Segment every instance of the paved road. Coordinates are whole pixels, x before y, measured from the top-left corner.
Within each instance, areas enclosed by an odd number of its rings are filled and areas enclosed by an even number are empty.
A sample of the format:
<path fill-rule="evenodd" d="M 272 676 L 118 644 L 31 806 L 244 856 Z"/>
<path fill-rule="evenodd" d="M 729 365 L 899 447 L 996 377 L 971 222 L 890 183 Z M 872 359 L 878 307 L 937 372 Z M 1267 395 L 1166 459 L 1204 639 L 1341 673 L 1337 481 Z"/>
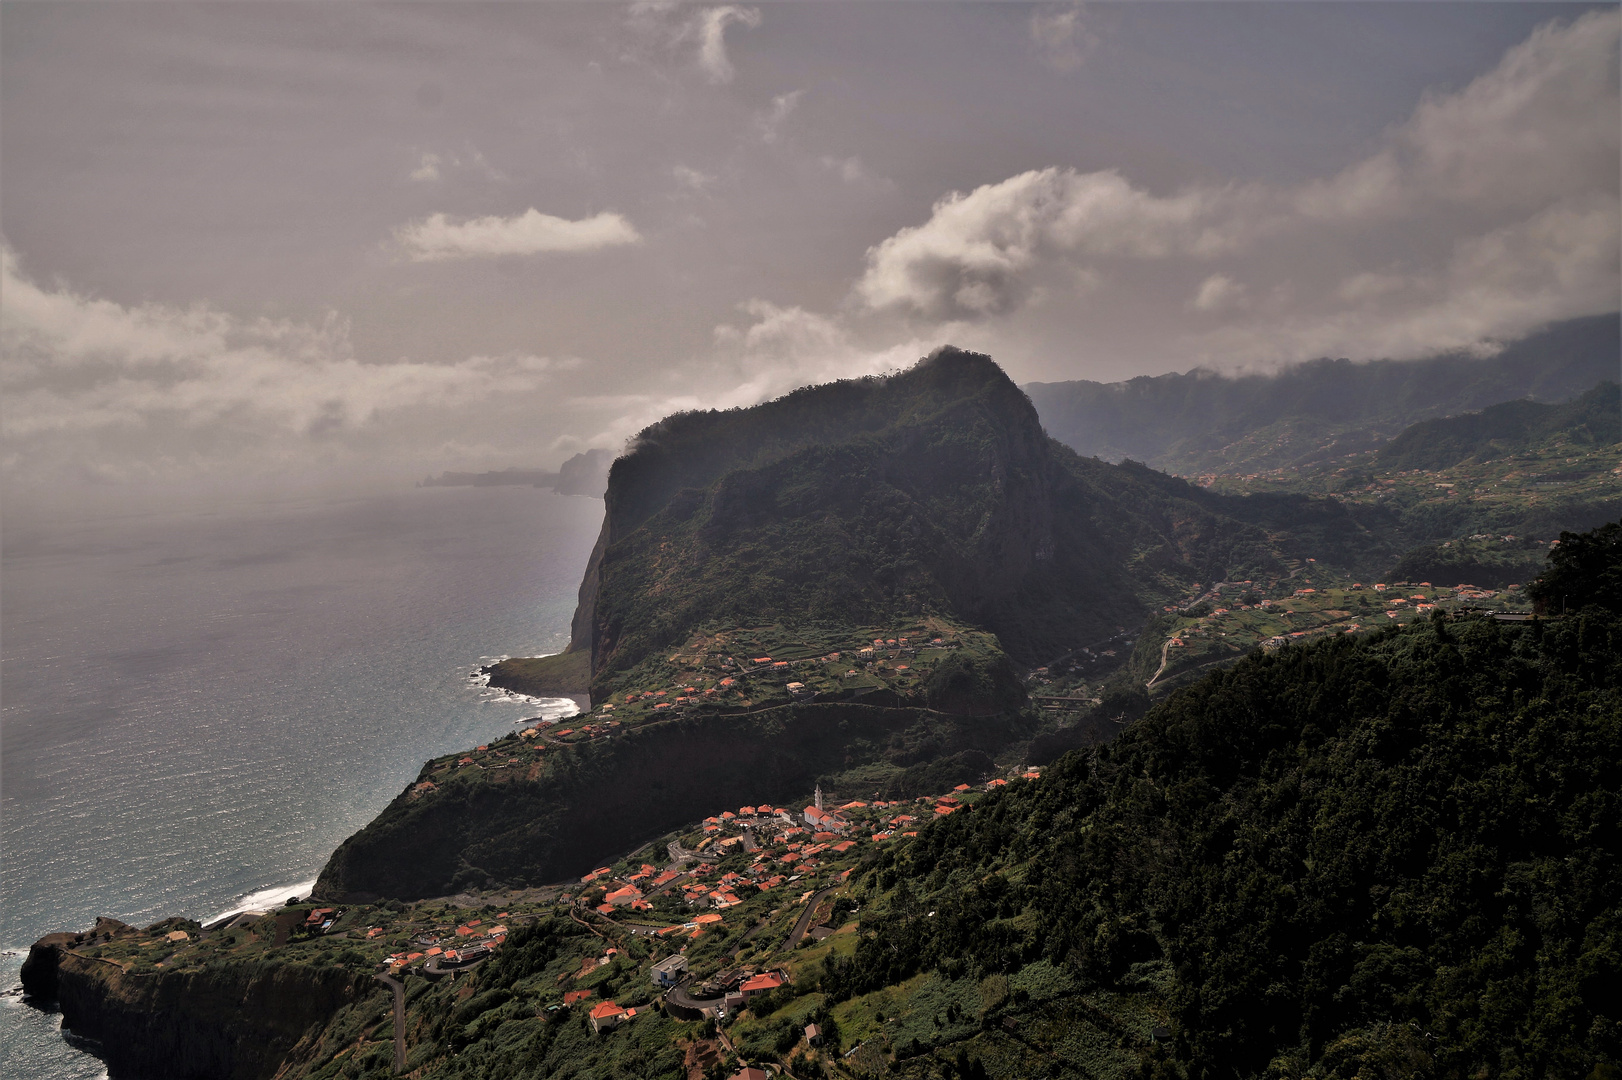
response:
<path fill-rule="evenodd" d="M 377 974 L 374 978 L 390 987 L 393 993 L 394 1035 L 394 1073 L 403 1073 L 406 1069 L 404 987 L 399 981 L 385 974 Z"/>
<path fill-rule="evenodd" d="M 1171 640 L 1169 637 L 1161 646 L 1160 665 L 1145 685 L 1146 691 L 1151 690 L 1167 666 L 1169 650 Z"/>
<path fill-rule="evenodd" d="M 689 994 L 686 988 L 691 980 L 685 980 L 667 993 L 666 1000 L 679 1006 L 696 1010 L 703 1010 L 721 1004 L 724 1000 L 724 994 L 711 998 L 696 998 Z"/>
<path fill-rule="evenodd" d="M 838 886 L 830 886 L 819 891 L 810 898 L 804 911 L 792 930 L 782 947 L 782 951 L 791 951 L 800 941 L 808 930 L 812 916 L 821 900 L 829 894 L 835 891 Z"/>
<path fill-rule="evenodd" d="M 711 863 L 719 862 L 721 857 L 719 854 L 693 851 L 683 848 L 678 841 L 672 841 L 666 846 L 673 862 L 696 861 Z"/>

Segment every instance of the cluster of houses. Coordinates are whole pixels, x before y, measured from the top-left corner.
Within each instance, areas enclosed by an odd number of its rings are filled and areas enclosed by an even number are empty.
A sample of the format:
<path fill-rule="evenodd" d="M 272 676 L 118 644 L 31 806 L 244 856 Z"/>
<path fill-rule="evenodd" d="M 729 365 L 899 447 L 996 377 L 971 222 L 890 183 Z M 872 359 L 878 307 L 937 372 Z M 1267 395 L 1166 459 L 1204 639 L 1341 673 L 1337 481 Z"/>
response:
<path fill-rule="evenodd" d="M 911 641 L 908 637 L 873 638 L 871 645 L 864 644 L 853 650 L 835 650 L 819 656 L 786 660 L 767 655 L 723 658 L 718 664 L 724 676 L 706 686 L 684 683 L 661 689 L 628 691 L 597 707 L 600 716 L 610 716 L 620 707 L 637 706 L 658 714 L 683 712 L 702 704 L 722 701 L 730 696 L 744 693 L 746 688 L 738 680 L 744 674 L 782 678 L 791 698 L 815 697 L 815 691 L 792 677 L 797 666 L 824 667 L 852 657 L 862 664 L 914 656 L 923 643 Z M 583 732 L 590 735 L 608 734 L 616 722 L 608 721 L 606 726 L 588 724 L 552 733 L 560 738 Z M 928 647 L 949 648 L 956 644 L 938 636 L 928 642 Z M 845 677 L 855 677 L 861 672 L 854 666 L 844 673 Z"/>
<path fill-rule="evenodd" d="M 634 871 L 615 877 L 609 867 L 601 867 L 582 877 L 580 899 L 605 916 L 653 911 L 652 899 L 662 894 L 680 898 L 686 907 L 705 909 L 693 918 L 659 931 L 662 935 L 698 936 L 722 920 L 721 912 L 741 904 L 745 897 L 794 883 L 818 870 L 824 861 L 844 856 L 860 844 L 914 836 L 922 823 L 967 807 L 963 797 L 974 790 L 966 783 L 946 794 L 907 801 L 851 801 L 837 807 L 827 807 L 819 786 L 811 803 L 797 812 L 767 804 L 747 805 L 704 819 L 697 854 L 716 858 L 741 851 L 753 857 L 743 869 L 720 871 L 716 861 L 699 861 L 689 869 L 677 863 L 662 870 L 646 862 Z M 1005 786 L 1008 781 L 997 777 L 985 785 L 986 791 Z M 1020 775 L 1026 779 L 1038 779 L 1041 771 L 1031 768 Z"/>
<path fill-rule="evenodd" d="M 467 967 L 487 957 L 506 942 L 508 926 L 498 923 L 486 927 L 482 919 L 473 919 L 461 925 L 433 929 L 417 936 L 412 942 L 416 948 L 389 955 L 385 962 L 389 971 L 395 974 L 420 962 L 425 974 L 432 975 Z M 388 933 L 385 928 L 373 927 L 364 932 L 368 941 Z M 496 915 L 497 920 L 508 918 L 509 912 L 501 912 Z"/>

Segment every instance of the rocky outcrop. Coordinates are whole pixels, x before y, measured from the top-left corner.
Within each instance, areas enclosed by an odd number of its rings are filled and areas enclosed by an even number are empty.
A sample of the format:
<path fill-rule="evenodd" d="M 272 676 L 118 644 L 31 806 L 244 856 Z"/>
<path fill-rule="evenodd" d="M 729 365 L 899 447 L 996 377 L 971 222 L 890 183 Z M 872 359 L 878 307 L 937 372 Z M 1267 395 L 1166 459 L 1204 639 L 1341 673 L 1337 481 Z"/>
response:
<path fill-rule="evenodd" d="M 130 975 L 114 962 L 79 954 L 74 947 L 97 937 L 113 920 L 99 920 L 96 932 L 47 935 L 32 946 L 22 973 L 25 996 L 36 1005 L 59 1005 L 65 1029 L 99 1042 L 113 1080 L 268 1080 L 298 1043 L 348 1003 L 380 989 L 369 978 L 334 966 L 249 961 L 197 969 Z"/>

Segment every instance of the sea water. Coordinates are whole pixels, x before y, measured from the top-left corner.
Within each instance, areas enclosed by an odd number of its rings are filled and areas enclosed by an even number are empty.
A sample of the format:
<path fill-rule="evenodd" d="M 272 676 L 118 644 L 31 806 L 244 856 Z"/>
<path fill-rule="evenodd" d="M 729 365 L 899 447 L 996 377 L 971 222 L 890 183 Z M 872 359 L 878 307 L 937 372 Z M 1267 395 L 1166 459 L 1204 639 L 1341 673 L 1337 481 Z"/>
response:
<path fill-rule="evenodd" d="M 0 557 L 0 825 L 3 829 L 0 923 L 0 1064 L 5 1076 L 59 1080 L 106 1075 L 100 1062 L 60 1032 L 60 1017 L 20 1004 L 17 975 L 28 945 L 45 932 L 87 928 L 99 914 L 141 925 L 175 914 L 201 919 L 306 893 L 328 854 L 414 779 L 423 760 L 510 732 L 521 718 L 572 713 L 568 700 L 533 701 L 490 690 L 472 676 L 494 658 L 555 652 L 565 645 L 579 580 L 602 519 L 603 502 L 521 487 L 406 489 L 369 497 L 324 497 L 189 510 L 6 521 Z"/>

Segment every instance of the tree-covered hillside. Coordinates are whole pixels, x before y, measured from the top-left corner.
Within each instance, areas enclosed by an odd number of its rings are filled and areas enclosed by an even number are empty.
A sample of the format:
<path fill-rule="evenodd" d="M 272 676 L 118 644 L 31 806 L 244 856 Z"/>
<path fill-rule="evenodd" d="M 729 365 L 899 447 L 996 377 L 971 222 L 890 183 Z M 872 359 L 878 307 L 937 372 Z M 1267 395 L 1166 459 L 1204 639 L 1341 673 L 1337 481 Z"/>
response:
<path fill-rule="evenodd" d="M 1611 1077 L 1622 1056 L 1622 795 L 1622 614 L 1612 593 L 1622 561 L 1615 524 L 1596 537 L 1567 537 L 1552 564 L 1562 590 L 1599 600 L 1559 621 L 1508 624 L 1475 617 L 1254 656 L 1171 697 L 1108 746 L 1065 757 L 1039 781 L 935 825 L 901 856 L 878 861 L 854 959 L 831 966 L 822 987 L 836 999 L 863 995 L 931 969 L 974 981 L 1046 961 L 1097 993 L 1139 984 L 1163 963 L 1169 1039 L 1142 1054 L 1144 1076 Z M 966 1054 L 995 1064 L 1001 1035 L 991 1031 L 962 1040 Z M 944 1075 L 927 1045 L 905 1076 Z"/>
<path fill-rule="evenodd" d="M 1044 435 L 1030 401 L 988 357 L 944 348 L 903 374 L 809 388 L 753 409 L 675 416 L 649 429 L 612 471 L 604 535 L 583 589 L 573 649 L 590 646 L 596 692 L 613 691 L 616 677 L 699 625 L 791 620 L 830 624 L 868 624 L 933 612 L 991 629 L 1016 661 L 1033 664 L 1139 622 L 1147 611 L 1203 579 L 1277 575 L 1292 544 L 1358 557 L 1365 528 L 1326 499 L 1223 499 L 1151 470 L 1081 458 Z"/>
<path fill-rule="evenodd" d="M 1080 453 L 1115 460 L 1129 457 L 1184 476 L 1215 472 L 1245 473 L 1292 466 L 1376 448 L 1412 424 L 1527 397 L 1544 402 L 1569 400 L 1605 379 L 1615 379 L 1622 342 L 1616 314 L 1567 321 L 1516 343 L 1489 359 L 1455 353 L 1419 361 L 1353 362 L 1323 359 L 1264 375 L 1227 376 L 1200 370 L 1105 383 L 1079 381 L 1026 385 L 1048 432 Z"/>
<path fill-rule="evenodd" d="M 1474 460 L 1487 460 L 1514 454 L 1558 434 L 1572 451 L 1622 442 L 1622 388 L 1615 382 L 1603 382 L 1567 404 L 1544 404 L 1525 399 L 1500 403 L 1478 412 L 1421 422 L 1401 433 L 1375 455 L 1380 466 L 1389 469 L 1443 469 Z"/>

